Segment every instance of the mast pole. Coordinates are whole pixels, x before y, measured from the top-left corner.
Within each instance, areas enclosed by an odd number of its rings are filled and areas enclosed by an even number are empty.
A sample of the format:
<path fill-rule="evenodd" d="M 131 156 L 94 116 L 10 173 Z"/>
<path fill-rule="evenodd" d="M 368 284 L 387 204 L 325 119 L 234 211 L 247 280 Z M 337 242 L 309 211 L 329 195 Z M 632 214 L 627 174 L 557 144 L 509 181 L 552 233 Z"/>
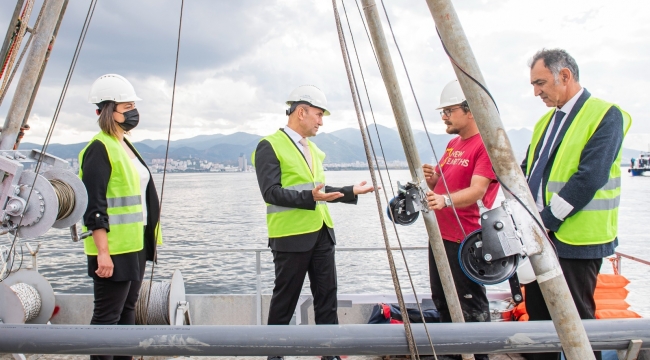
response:
<path fill-rule="evenodd" d="M 0 150 L 12 150 L 14 146 L 33 93 L 49 46 L 65 0 L 50 0 L 44 3 L 45 8 L 43 14 L 39 27 L 35 32 L 30 51 L 26 59 L 24 67 L 10 106 L 0 137 Z"/>
<path fill-rule="evenodd" d="M 390 100 L 396 123 L 411 174 L 414 183 L 419 184 L 426 191 L 427 187 L 419 156 L 394 67 L 392 61 L 375 1 L 371 0 L 362 0 L 363 7 L 369 30 L 378 59 L 383 80 Z M 452 321 L 458 323 L 463 323 L 464 319 L 443 241 L 434 211 L 423 212 L 422 215 L 429 238 L 429 241 L 440 277 Z M 464 354 L 463 359 L 473 359 L 472 355 Z"/>
<path fill-rule="evenodd" d="M 452 59 L 453 67 L 475 119 L 495 171 L 501 182 L 526 203 L 541 224 L 540 217 L 524 176 L 517 162 L 496 106 L 490 96 L 461 70 L 459 66 L 485 87 L 486 84 L 454 8 L 450 0 L 426 0 L 443 43 Z M 595 359 L 594 355 L 554 250 L 542 230 L 535 226 L 529 232 L 523 231 L 524 239 L 538 245 L 541 253 L 530 256 L 530 260 L 566 356 L 570 360 Z M 505 197 L 513 200 L 514 196 L 504 190 Z"/>
<path fill-rule="evenodd" d="M 373 162 L 369 149 L 369 140 L 362 119 L 362 113 L 353 73 L 348 55 L 338 10 L 337 7 L 337 0 L 332 0 L 336 25 L 343 59 L 354 105 L 365 150 L 367 162 L 369 167 L 372 183 L 375 189 L 375 197 L 378 209 L 380 222 L 384 238 L 390 270 L 400 310 L 404 314 L 408 313 L 396 270 L 393 254 L 390 248 L 390 242 L 387 234 L 385 222 L 381 205 L 381 200 Z M 410 354 L 412 360 L 419 359 L 419 355 L 414 341 L 412 329 L 409 317 L 405 316 L 403 321 Z"/>

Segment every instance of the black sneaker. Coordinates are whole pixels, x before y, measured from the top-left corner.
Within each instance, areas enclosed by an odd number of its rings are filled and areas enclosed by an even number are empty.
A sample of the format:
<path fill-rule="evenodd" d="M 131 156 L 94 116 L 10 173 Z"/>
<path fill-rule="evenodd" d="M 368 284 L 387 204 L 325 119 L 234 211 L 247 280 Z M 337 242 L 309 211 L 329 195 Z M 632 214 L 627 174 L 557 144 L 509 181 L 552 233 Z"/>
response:
<path fill-rule="evenodd" d="M 269 356 L 268 355 L 267 360 L 284 360 L 284 356 Z"/>
<path fill-rule="evenodd" d="M 321 356 L 321 360 L 341 360 L 340 356 Z"/>

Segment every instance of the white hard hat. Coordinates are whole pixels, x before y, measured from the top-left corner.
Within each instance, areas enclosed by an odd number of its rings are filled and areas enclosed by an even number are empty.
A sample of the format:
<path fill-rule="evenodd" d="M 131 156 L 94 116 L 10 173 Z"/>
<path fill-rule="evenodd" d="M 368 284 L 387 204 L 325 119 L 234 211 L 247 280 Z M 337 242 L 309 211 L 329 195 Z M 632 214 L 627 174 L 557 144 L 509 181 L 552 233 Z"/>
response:
<path fill-rule="evenodd" d="M 133 85 L 125 78 L 116 74 L 107 74 L 100 77 L 92 84 L 89 96 L 89 103 L 98 104 L 104 101 L 127 102 L 142 100 L 136 95 Z"/>
<path fill-rule="evenodd" d="M 327 108 L 327 100 L 324 93 L 318 88 L 312 85 L 302 85 L 293 90 L 289 96 L 286 104 L 290 106 L 295 102 L 305 102 L 310 104 L 311 106 L 319 108 L 324 111 L 323 115 L 329 117 L 330 113 Z"/>
<path fill-rule="evenodd" d="M 441 109 L 449 106 L 462 104 L 466 99 L 458 80 L 453 80 L 444 87 L 441 93 L 440 98 L 440 103 L 437 109 Z"/>

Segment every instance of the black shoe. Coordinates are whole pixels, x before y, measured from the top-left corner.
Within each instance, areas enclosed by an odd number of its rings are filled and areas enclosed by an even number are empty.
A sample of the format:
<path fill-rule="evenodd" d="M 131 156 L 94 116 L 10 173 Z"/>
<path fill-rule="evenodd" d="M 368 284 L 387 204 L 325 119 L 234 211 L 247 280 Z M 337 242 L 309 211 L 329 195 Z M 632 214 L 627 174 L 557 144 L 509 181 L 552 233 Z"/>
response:
<path fill-rule="evenodd" d="M 321 360 L 341 360 L 340 356 L 321 356 Z"/>
<path fill-rule="evenodd" d="M 284 356 L 269 356 L 268 355 L 267 360 L 284 360 Z"/>

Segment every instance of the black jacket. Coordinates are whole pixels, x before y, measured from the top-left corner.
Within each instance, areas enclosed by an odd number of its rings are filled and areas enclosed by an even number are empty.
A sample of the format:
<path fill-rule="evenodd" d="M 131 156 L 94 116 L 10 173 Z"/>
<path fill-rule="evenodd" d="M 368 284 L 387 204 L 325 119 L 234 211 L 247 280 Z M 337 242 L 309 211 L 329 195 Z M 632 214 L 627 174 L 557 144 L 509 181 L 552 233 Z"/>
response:
<path fill-rule="evenodd" d="M 82 181 L 86 188 L 88 195 L 88 205 L 83 217 L 83 221 L 88 230 L 92 230 L 103 228 L 110 232 L 109 218 L 107 212 L 107 206 L 106 193 L 112 170 L 105 145 L 100 141 L 96 140 L 87 147 L 80 165 L 83 172 L 83 176 Z M 151 175 L 146 190 L 147 222 L 144 237 L 144 248 L 147 260 L 153 261 L 155 256 L 156 242 L 154 231 L 159 220 L 160 212 L 160 205 L 153 179 Z M 137 152 L 130 142 L 125 141 L 127 145 L 131 148 L 143 165 L 147 167 L 144 161 Z"/>
<path fill-rule="evenodd" d="M 621 149 L 623 138 L 623 119 L 621 111 L 616 107 L 612 106 L 604 117 L 596 130 L 582 150 L 578 170 L 567 182 L 558 195 L 574 207 L 567 217 L 572 216 L 583 208 L 594 198 L 596 191 L 602 187 L 608 182 L 610 169 Z M 573 246 L 558 241 L 554 236 L 554 232 L 558 231 L 563 221 L 555 217 L 551 211 L 550 206 L 546 206 L 540 214 L 545 227 L 551 231 L 551 236 L 558 249 L 560 257 L 570 258 L 591 259 L 612 255 L 617 244 L 617 239 L 610 243 L 601 245 Z M 542 189 L 546 188 L 551 169 L 553 167 L 558 148 L 575 117 L 591 94 L 585 88 L 559 131 L 557 138 L 549 155 L 549 160 L 543 172 Z M 541 140 L 535 149 L 533 165 L 537 160 L 542 144 Z M 528 152 L 521 166 L 526 174 Z M 546 204 L 551 199 L 545 199 Z M 546 196 L 543 190 L 541 195 Z M 544 133 L 548 131 L 548 126 Z"/>
<path fill-rule="evenodd" d="M 270 143 L 263 139 L 258 145 L 255 154 L 255 166 L 258 183 L 264 201 L 270 204 L 308 210 L 316 210 L 316 203 L 313 198 L 312 192 L 308 190 L 300 191 L 283 189 L 281 182 L 281 172 L 280 163 Z M 287 252 L 301 252 L 310 250 L 316 243 L 319 230 L 311 233 L 279 238 L 269 238 L 269 247 L 273 250 Z M 358 197 L 353 192 L 353 186 L 338 187 L 325 186 L 325 192 L 342 192 L 344 196 L 333 201 L 351 204 L 357 204 Z M 328 227 L 331 238 L 336 244 L 334 230 Z"/>

